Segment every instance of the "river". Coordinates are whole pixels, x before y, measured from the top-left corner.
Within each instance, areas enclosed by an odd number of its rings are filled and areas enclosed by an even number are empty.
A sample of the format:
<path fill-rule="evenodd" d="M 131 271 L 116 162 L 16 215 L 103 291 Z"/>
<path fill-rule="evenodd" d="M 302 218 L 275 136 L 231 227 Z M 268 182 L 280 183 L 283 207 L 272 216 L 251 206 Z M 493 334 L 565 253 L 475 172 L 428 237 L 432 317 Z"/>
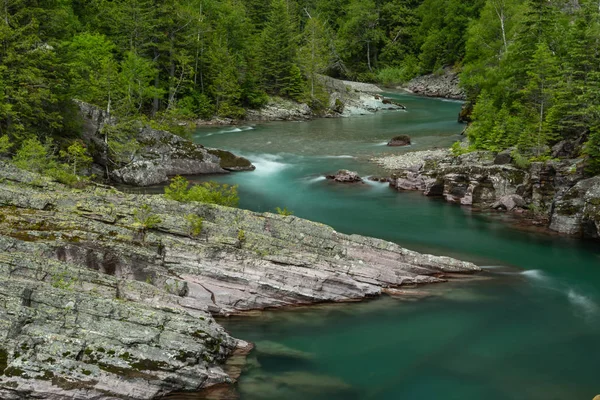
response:
<path fill-rule="evenodd" d="M 489 400 L 591 399 L 600 392 L 600 245 L 558 236 L 516 229 L 495 213 L 478 212 L 413 193 L 400 193 L 379 182 L 345 186 L 325 181 L 323 175 L 345 167 L 365 176 L 384 173 L 368 159 L 377 155 L 451 145 L 465 126 L 455 122 L 460 103 L 395 93 L 390 95 L 407 106 L 407 111 L 381 112 L 373 115 L 339 119 L 323 119 L 306 122 L 279 122 L 233 127 L 199 128 L 193 140 L 206 146 L 224 148 L 247 157 L 258 167 L 255 171 L 210 178 L 220 182 L 239 185 L 241 207 L 261 212 L 286 207 L 295 215 L 331 225 L 340 232 L 379 237 L 422 252 L 452 256 L 475 262 L 486 269 L 479 280 L 451 282 L 424 289 L 423 298 L 383 298 L 363 303 L 266 312 L 254 317 L 236 317 L 220 321 L 233 336 L 258 343 L 248 368 L 237 385 L 242 400 L 299 399 L 385 399 L 424 400 L 432 399 Z M 393 135 L 408 133 L 414 142 L 410 148 L 389 148 L 384 145 Z"/>

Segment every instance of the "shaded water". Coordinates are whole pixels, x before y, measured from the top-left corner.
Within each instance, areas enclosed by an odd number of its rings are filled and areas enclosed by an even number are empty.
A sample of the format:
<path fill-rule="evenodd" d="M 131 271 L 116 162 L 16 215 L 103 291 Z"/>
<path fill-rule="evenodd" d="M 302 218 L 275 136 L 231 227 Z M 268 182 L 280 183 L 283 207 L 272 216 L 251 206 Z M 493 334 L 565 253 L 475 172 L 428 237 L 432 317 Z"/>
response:
<path fill-rule="evenodd" d="M 379 183 L 345 186 L 324 181 L 323 174 L 342 168 L 352 169 L 364 176 L 383 173 L 367 159 L 375 155 L 451 145 L 464 127 L 455 122 L 461 104 L 397 94 L 396 98 L 407 105 L 407 112 L 386 112 L 354 118 L 264 124 L 253 126 L 200 129 L 194 139 L 207 146 L 225 148 L 249 157 L 257 167 L 256 171 L 211 178 L 240 185 L 241 207 L 262 212 L 285 206 L 299 216 L 332 225 L 337 231 L 380 237 L 419 251 L 455 256 L 474 261 L 487 268 L 480 281 L 456 282 L 423 289 L 432 295 L 416 301 L 384 298 L 360 304 L 324 306 L 319 308 L 266 312 L 258 317 L 238 317 L 221 321 L 233 336 L 258 343 L 252 365 L 237 385 L 243 399 L 518 399 L 591 399 L 600 392 L 600 252 L 598 244 L 516 230 L 493 216 L 410 193 L 398 193 Z M 400 132 L 411 135 L 414 143 L 411 148 L 388 148 L 383 144 Z"/>

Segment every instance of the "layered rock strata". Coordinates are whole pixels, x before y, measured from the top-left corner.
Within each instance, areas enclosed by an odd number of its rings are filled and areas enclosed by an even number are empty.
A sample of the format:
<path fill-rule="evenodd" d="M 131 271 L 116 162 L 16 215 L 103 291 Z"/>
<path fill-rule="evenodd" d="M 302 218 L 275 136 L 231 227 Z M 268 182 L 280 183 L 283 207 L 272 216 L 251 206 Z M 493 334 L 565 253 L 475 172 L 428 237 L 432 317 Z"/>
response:
<path fill-rule="evenodd" d="M 103 131 L 106 126 L 116 122 L 107 116 L 105 111 L 83 102 L 78 102 L 83 121 L 83 138 L 89 145 L 95 162 L 109 172 L 109 178 L 116 182 L 137 186 L 149 186 L 168 182 L 169 178 L 176 175 L 192 175 L 226 173 L 230 171 L 240 171 L 256 169 L 247 159 L 236 156 L 228 151 L 215 149 L 207 149 L 200 145 L 166 131 L 144 127 L 137 130 L 135 139 L 139 148 L 135 149 L 132 153 L 130 162 L 122 165 L 115 165 L 108 160 L 107 156 L 108 148 Z"/>
<path fill-rule="evenodd" d="M 544 162 L 535 162 L 523 167 L 516 166 L 509 152 L 496 153 L 486 152 L 473 152 L 456 157 L 451 155 L 449 151 L 436 151 L 415 152 L 374 160 L 392 172 L 391 186 L 399 190 L 417 190 L 428 196 L 437 196 L 454 203 L 485 208 L 488 207 L 510 211 L 528 210 L 528 214 L 555 231 L 566 234 L 598 238 L 600 230 L 600 178 L 596 177 L 584 179 L 584 164 L 582 159 L 566 159 Z"/>
<path fill-rule="evenodd" d="M 380 295 L 385 289 L 408 285 L 443 282 L 450 275 L 480 271 L 476 265 L 449 258 L 420 254 L 382 240 L 338 233 L 329 227 L 295 217 L 264 214 L 206 204 L 182 204 L 160 196 L 125 194 L 101 185 L 75 191 L 34 174 L 0 163 L 0 326 L 0 398 L 12 400 L 27 398 L 60 399 L 153 399 L 174 391 L 188 391 L 231 381 L 220 366 L 235 349 L 248 346 L 230 337 L 213 319 L 212 314 L 221 315 L 271 307 L 354 300 Z M 203 219 L 201 233 L 197 228 L 199 217 Z"/>
<path fill-rule="evenodd" d="M 449 68 L 445 68 L 441 74 L 432 74 L 420 76 L 412 80 L 403 88 L 413 93 L 423 95 L 429 97 L 433 97 L 446 98 L 458 100 L 465 100 L 466 96 L 464 90 L 460 86 L 460 81 L 458 73 Z"/>

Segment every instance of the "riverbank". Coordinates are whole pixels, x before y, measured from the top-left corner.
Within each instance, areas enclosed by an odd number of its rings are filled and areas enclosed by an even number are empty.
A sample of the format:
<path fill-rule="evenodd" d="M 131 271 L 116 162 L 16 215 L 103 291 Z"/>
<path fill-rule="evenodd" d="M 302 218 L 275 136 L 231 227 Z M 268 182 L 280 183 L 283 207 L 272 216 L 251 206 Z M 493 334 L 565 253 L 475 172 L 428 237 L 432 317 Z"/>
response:
<path fill-rule="evenodd" d="M 600 177 L 585 178 L 583 160 L 564 158 L 564 159 L 518 165 L 509 152 L 496 153 L 488 152 L 473 152 L 454 157 L 449 150 L 439 150 L 403 154 L 373 159 L 374 162 L 382 166 L 391 173 L 390 185 L 398 190 L 421 191 L 425 196 L 442 198 L 449 202 L 464 205 L 497 210 L 511 213 L 535 225 L 546 227 L 552 231 L 572 236 L 598 239 L 600 230 Z"/>
<path fill-rule="evenodd" d="M 379 296 L 386 290 L 409 285 L 444 282 L 462 273 L 471 274 L 480 270 L 476 265 L 445 257 L 423 255 L 382 240 L 339 233 L 326 226 L 291 216 L 286 217 L 204 204 L 182 204 L 156 196 L 123 194 L 111 188 L 98 186 L 76 190 L 1 163 L 0 202 L 2 209 L 0 240 L 3 252 L 0 262 L 3 334 L 0 338 L 0 396 L 10 400 L 32 395 L 52 399 L 72 398 L 133 399 L 154 399 L 172 391 L 195 390 L 232 380 L 219 366 L 237 349 L 248 345 L 231 337 L 214 321 L 212 315 L 226 315 L 249 310 L 326 302 L 342 302 Z M 201 234 L 191 230 L 187 218 L 191 214 L 203 219 Z"/>

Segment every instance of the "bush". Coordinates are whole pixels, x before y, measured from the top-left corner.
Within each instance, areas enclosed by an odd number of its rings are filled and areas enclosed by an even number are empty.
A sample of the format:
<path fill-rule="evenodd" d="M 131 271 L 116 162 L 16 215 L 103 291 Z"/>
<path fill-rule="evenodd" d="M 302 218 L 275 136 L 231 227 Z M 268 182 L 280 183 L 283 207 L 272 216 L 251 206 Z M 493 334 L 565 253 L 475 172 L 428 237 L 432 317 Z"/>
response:
<path fill-rule="evenodd" d="M 513 157 L 513 162 L 516 167 L 523 169 L 527 169 L 530 167 L 531 163 L 528 158 L 522 155 L 522 154 L 515 150 L 511 153 L 512 159 Z"/>
<path fill-rule="evenodd" d="M 13 163 L 19 168 L 33 172 L 39 173 L 43 173 L 48 169 L 53 167 L 54 161 L 52 157 L 49 157 L 49 144 L 43 145 L 36 137 L 31 139 L 28 139 L 23 142 L 21 148 L 18 150 L 13 158 Z"/>
<path fill-rule="evenodd" d="M 284 216 L 290 216 L 294 214 L 293 211 L 287 209 L 287 207 L 286 207 L 282 209 L 280 207 L 276 207 L 275 211 L 276 211 L 277 214 Z"/>
<path fill-rule="evenodd" d="M 203 227 L 203 218 L 195 214 L 190 214 L 185 217 L 187 222 L 188 222 L 188 232 L 189 236 L 193 237 L 197 237 L 201 234 Z"/>
<path fill-rule="evenodd" d="M 143 204 L 140 208 L 134 211 L 134 226 L 139 229 L 143 231 L 150 229 L 154 229 L 157 225 L 161 223 L 162 221 L 159 216 L 154 214 L 152 208 L 147 204 Z"/>
<path fill-rule="evenodd" d="M 24 141 L 22 145 L 13 158 L 13 163 L 19 168 L 48 176 L 59 182 L 67 185 L 76 187 L 83 186 L 89 182 L 87 178 L 76 175 L 80 168 L 88 168 L 92 161 L 81 143 L 76 142 L 71 145 L 66 152 L 60 153 L 67 158 L 68 164 L 58 162 L 50 150 L 51 143 L 42 144 L 38 139 L 32 138 Z"/>
<path fill-rule="evenodd" d="M 164 189 L 165 197 L 174 200 L 182 202 L 190 202 L 194 201 L 212 204 L 216 204 L 231 207 L 237 207 L 239 202 L 239 197 L 237 191 L 237 186 L 232 186 L 225 184 L 221 184 L 214 182 L 209 182 L 193 185 L 189 188 L 189 181 L 181 176 L 177 176 L 171 180 L 171 184 Z"/>
<path fill-rule="evenodd" d="M 459 141 L 456 141 L 451 147 L 451 151 L 454 156 L 458 156 L 474 151 L 474 149 L 470 146 L 463 146 L 463 142 Z"/>
<path fill-rule="evenodd" d="M 0 137 L 0 155 L 4 154 L 8 154 L 9 152 L 12 147 L 12 142 L 11 144 L 9 137 L 6 135 L 4 135 Z"/>

